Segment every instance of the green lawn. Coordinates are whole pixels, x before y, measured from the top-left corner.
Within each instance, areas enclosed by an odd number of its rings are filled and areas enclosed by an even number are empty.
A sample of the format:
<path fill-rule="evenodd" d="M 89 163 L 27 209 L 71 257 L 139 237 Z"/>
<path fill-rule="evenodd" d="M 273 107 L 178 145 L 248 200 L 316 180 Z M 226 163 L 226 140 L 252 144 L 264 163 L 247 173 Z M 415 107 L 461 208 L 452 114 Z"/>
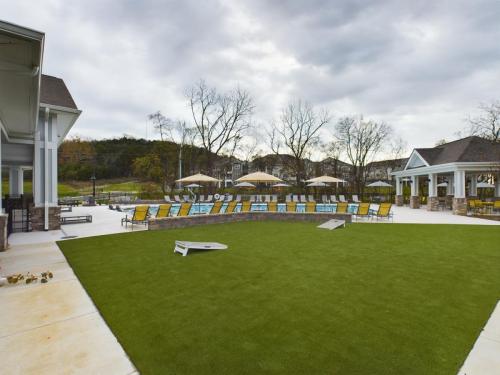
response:
<path fill-rule="evenodd" d="M 142 374 L 371 374 L 426 374 L 456 374 L 500 297 L 500 231 L 498 227 L 473 226 L 381 224 L 355 224 L 336 231 L 319 230 L 311 223 L 251 222 L 207 226 L 165 231 L 139 232 L 72 240 L 58 243 L 68 260 L 105 319 Z M 230 250 L 194 253 L 184 257 L 172 253 L 175 239 L 224 242 Z"/>

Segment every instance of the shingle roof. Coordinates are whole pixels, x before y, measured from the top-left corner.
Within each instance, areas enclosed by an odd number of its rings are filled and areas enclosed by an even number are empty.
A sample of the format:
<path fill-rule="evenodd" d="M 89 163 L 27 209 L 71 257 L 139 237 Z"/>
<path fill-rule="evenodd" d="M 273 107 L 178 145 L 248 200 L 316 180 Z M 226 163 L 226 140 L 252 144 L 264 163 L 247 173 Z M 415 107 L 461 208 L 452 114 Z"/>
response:
<path fill-rule="evenodd" d="M 457 162 L 500 162 L 500 143 L 491 141 L 475 136 L 471 136 L 459 140 L 448 143 L 432 148 L 419 148 L 415 150 L 426 160 L 429 165 L 434 165 Z"/>
<path fill-rule="evenodd" d="M 78 109 L 72 97 L 63 80 L 59 78 L 51 76 L 46 75 L 42 75 L 41 79 L 41 83 L 40 102 L 47 104 L 55 105 L 72 109 Z"/>

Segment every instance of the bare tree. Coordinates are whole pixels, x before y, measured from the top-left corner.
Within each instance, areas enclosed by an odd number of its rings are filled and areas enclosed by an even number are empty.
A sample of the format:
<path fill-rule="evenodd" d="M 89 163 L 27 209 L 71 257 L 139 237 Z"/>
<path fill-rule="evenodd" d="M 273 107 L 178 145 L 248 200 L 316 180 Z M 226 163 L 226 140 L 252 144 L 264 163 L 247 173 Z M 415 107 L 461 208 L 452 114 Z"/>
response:
<path fill-rule="evenodd" d="M 363 193 L 367 175 L 367 166 L 381 150 L 388 137 L 392 133 L 392 128 L 383 122 L 379 123 L 372 121 L 365 121 L 361 115 L 359 118 L 351 117 L 346 117 L 339 120 L 336 126 L 336 135 L 340 143 L 345 150 L 347 156 L 353 167 L 353 180 L 354 186 L 357 192 L 362 195 Z"/>
<path fill-rule="evenodd" d="M 478 116 L 473 118 L 469 116 L 467 120 L 469 124 L 469 132 L 471 135 L 475 135 L 491 140 L 495 142 L 500 142 L 500 100 L 487 104 L 480 104 L 479 109 L 483 112 Z"/>
<path fill-rule="evenodd" d="M 192 87 L 188 95 L 190 107 L 198 137 L 206 154 L 206 166 L 209 173 L 212 173 L 213 165 L 213 156 L 218 155 L 224 151 L 230 151 L 236 149 L 241 141 L 246 130 L 250 127 L 251 121 L 251 117 L 254 108 L 253 101 L 248 92 L 238 88 L 228 93 L 224 94 L 217 93 L 216 89 L 208 87 L 204 81 L 200 80 L 196 85 Z"/>
<path fill-rule="evenodd" d="M 172 132 L 174 125 L 172 120 L 166 117 L 159 111 L 148 115 L 148 119 L 152 121 L 154 129 L 159 133 L 162 141 L 169 139 L 172 139 Z"/>
<path fill-rule="evenodd" d="M 312 148 L 319 143 L 319 130 L 329 123 L 330 117 L 327 110 L 315 111 L 309 103 L 298 100 L 287 105 L 282 111 L 280 119 L 280 123 L 275 126 L 269 135 L 270 146 L 274 153 L 279 155 L 282 148 L 292 156 L 293 162 L 292 168 L 295 173 L 297 186 L 299 186 L 304 177 L 304 157 L 310 153 Z"/>

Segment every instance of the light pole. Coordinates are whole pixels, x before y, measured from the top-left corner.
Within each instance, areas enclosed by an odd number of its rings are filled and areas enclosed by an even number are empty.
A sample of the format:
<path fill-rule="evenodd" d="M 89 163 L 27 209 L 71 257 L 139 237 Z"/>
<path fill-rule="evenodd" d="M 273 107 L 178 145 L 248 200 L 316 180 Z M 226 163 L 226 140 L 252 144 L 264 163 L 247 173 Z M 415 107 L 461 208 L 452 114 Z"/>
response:
<path fill-rule="evenodd" d="M 89 203 L 90 206 L 95 206 L 96 204 L 96 180 L 95 171 L 94 171 L 90 179 L 91 180 L 93 185 L 93 189 L 92 198 Z"/>

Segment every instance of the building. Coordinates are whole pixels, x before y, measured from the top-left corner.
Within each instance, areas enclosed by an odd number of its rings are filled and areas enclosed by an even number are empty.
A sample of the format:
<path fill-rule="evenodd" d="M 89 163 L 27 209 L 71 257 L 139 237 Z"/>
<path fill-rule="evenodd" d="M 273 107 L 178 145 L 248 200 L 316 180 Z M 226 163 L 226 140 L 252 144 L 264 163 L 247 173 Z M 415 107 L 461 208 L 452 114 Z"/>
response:
<path fill-rule="evenodd" d="M 471 136 L 431 148 L 418 148 L 413 150 L 403 170 L 391 173 L 396 179 L 396 205 L 403 205 L 402 186 L 403 178 L 410 178 L 411 187 L 410 208 L 420 208 L 420 180 L 424 179 L 428 184 L 427 210 L 438 210 L 438 197 L 437 192 L 438 178 L 447 182 L 447 199 L 452 201 L 453 213 L 462 215 L 467 213 L 467 198 L 474 200 L 477 196 L 477 185 L 479 176 L 486 177 L 495 182 L 495 197 L 500 197 L 500 143 L 491 141 L 475 136 Z"/>
<path fill-rule="evenodd" d="M 23 171 L 32 170 L 33 186 L 33 200 L 30 211 L 32 230 L 46 230 L 59 228 L 59 216 L 57 184 L 57 149 L 81 113 L 62 79 L 41 74 L 42 68 L 45 38 L 44 33 L 9 23 L 0 21 L 0 131 L 1 143 L 0 164 L 4 172 L 8 170 L 9 178 L 10 197 L 16 197 L 24 194 Z M 3 235 L 2 246 L 6 246 L 8 214 L 3 214 L 0 220 Z"/>
<path fill-rule="evenodd" d="M 393 159 L 378 161 L 371 162 L 367 164 L 366 169 L 367 178 L 365 179 L 369 182 L 379 180 L 383 180 L 389 182 L 392 180 L 392 172 L 403 169 L 406 164 L 408 160 L 407 158 L 401 158 L 397 159 Z"/>

